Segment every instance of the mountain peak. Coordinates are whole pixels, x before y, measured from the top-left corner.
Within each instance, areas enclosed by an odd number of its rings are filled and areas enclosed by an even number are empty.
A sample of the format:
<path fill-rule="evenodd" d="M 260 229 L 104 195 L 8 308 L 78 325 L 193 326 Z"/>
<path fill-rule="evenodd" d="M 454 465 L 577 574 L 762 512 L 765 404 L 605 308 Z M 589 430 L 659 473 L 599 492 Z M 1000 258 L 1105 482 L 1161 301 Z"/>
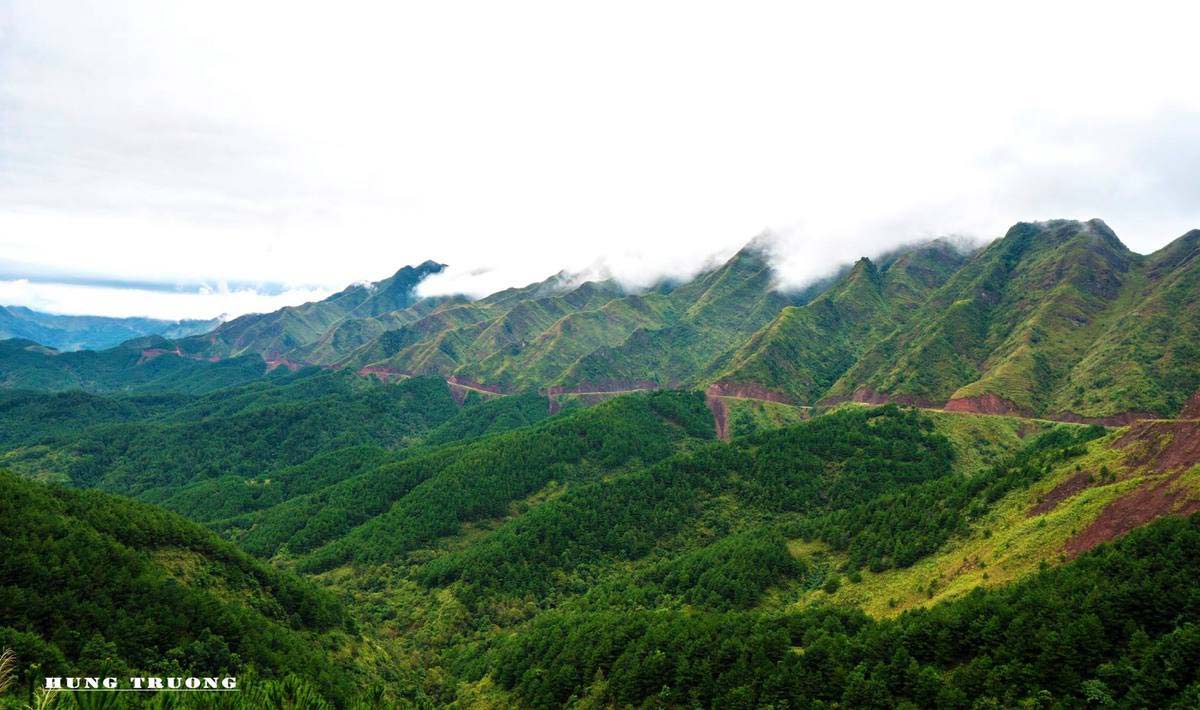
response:
<path fill-rule="evenodd" d="M 399 269 L 391 278 L 406 280 L 411 278 L 415 275 L 419 278 L 435 273 L 439 273 L 445 269 L 447 265 L 431 260 L 427 260 L 415 266 L 411 265 L 406 265 Z"/>
<path fill-rule="evenodd" d="M 1046 221 L 1020 222 L 1012 226 L 996 245 L 1010 259 L 1020 259 L 1029 253 L 1046 249 L 1056 249 L 1069 245 L 1080 249 L 1102 251 L 1117 259 L 1132 258 L 1133 254 L 1106 223 L 1099 219 L 1084 221 L 1068 219 L 1055 219 Z"/>
<path fill-rule="evenodd" d="M 1094 231 L 1110 238 L 1117 239 L 1115 232 L 1101 219 L 1097 218 L 1092 218 L 1086 222 L 1086 225 Z"/>
<path fill-rule="evenodd" d="M 745 265 L 757 268 L 765 268 L 770 266 L 770 245 L 765 236 L 759 236 L 749 241 L 722 265 L 717 266 L 717 270 Z"/>
<path fill-rule="evenodd" d="M 848 281 L 865 279 L 874 284 L 879 284 L 881 280 L 880 274 L 878 269 L 872 260 L 865 256 L 859 258 L 855 263 L 847 277 Z"/>
<path fill-rule="evenodd" d="M 439 272 L 447 268 L 447 265 L 433 260 L 426 260 L 416 267 L 416 270 L 427 272 Z"/>

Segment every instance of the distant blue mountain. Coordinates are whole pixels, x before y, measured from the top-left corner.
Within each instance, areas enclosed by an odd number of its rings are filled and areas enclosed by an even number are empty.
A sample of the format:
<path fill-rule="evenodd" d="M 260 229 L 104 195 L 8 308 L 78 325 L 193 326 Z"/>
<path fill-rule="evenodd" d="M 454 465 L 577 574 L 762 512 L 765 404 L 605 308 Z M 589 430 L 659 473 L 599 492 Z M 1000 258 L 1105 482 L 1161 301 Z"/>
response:
<path fill-rule="evenodd" d="M 159 335 L 171 339 L 207 332 L 221 324 L 222 319 L 200 320 L 163 320 L 137 317 L 123 318 L 83 315 L 58 315 L 39 312 L 20 306 L 0 306 L 0 339 L 23 338 L 62 351 L 107 349 L 129 339 L 151 335 Z"/>

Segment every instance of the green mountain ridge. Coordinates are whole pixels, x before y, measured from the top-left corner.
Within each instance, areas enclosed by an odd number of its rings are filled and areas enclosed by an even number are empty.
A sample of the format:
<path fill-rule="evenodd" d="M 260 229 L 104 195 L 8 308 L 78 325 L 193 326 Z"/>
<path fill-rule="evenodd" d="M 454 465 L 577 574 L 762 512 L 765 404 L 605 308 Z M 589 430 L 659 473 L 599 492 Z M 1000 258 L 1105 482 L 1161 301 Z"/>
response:
<path fill-rule="evenodd" d="M 1133 412 L 1161 416 L 1175 415 L 1200 384 L 1196 371 L 1200 362 L 1190 356 L 1188 336 L 1195 331 L 1185 294 L 1196 292 L 1196 238 L 1185 236 L 1155 255 L 1144 257 L 1131 253 L 1101 221 L 1084 223 L 1065 221 L 1018 225 L 961 268 L 904 326 L 874 345 L 830 389 L 825 399 L 889 398 L 978 411 L 1007 412 L 1070 418 L 1113 418 Z M 1142 311 L 1160 314 L 1154 330 L 1145 326 Z"/>
<path fill-rule="evenodd" d="M 108 350 L 60 352 L 32 341 L 21 339 L 0 340 L 0 385 L 7 389 L 25 389 L 63 391 L 80 390 L 92 392 L 154 392 L 171 391 L 187 393 L 209 392 L 229 386 L 255 381 L 271 374 L 266 363 L 256 355 L 245 355 L 227 359 L 210 360 L 188 357 L 179 351 L 175 343 L 158 335 L 128 341 Z"/>
<path fill-rule="evenodd" d="M 351 286 L 322 300 L 263 314 L 249 314 L 229 321 L 207 334 L 181 340 L 178 347 L 189 355 L 226 358 L 256 352 L 267 360 L 278 360 L 292 350 L 315 342 L 329 329 L 348 317 L 375 317 L 407 308 L 417 301 L 413 288 L 425 277 L 445 269 L 444 265 L 427 261 L 415 267 L 406 266 L 387 279 L 376 283 Z"/>
<path fill-rule="evenodd" d="M 934 243 L 906 251 L 891 259 L 884 259 L 882 269 L 866 258 L 861 259 L 850 272 L 808 304 L 786 308 L 769 324 L 749 339 L 717 369 L 713 379 L 723 383 L 745 383 L 779 391 L 799 402 L 815 402 L 855 363 L 864 350 L 910 317 L 913 305 L 921 303 L 967 259 L 945 243 Z"/>
<path fill-rule="evenodd" d="M 800 404 L 895 401 L 932 407 L 1117 423 L 1144 416 L 1174 416 L 1200 387 L 1195 310 L 1200 239 L 1194 231 L 1146 257 L 1129 251 L 1102 221 L 1057 221 L 1017 224 L 1002 238 L 967 255 L 944 241 L 912 245 L 855 265 L 795 293 L 780 293 L 764 244 L 753 242 L 726 261 L 685 282 L 660 285 L 643 293 L 629 293 L 612 281 L 582 281 L 565 273 L 473 301 L 462 297 L 418 298 L 416 288 L 424 278 L 445 268 L 434 261 L 406 268 L 380 283 L 350 287 L 320 302 L 234 319 L 208 334 L 170 342 L 131 341 L 109 351 L 73 358 L 25 345 L 0 347 L 0 380 L 10 387 L 201 391 L 262 375 L 247 358 L 262 357 L 268 370 L 316 365 L 386 378 L 437 376 L 493 393 L 515 393 L 531 389 L 582 392 L 717 385 L 714 392 L 759 394 Z"/>

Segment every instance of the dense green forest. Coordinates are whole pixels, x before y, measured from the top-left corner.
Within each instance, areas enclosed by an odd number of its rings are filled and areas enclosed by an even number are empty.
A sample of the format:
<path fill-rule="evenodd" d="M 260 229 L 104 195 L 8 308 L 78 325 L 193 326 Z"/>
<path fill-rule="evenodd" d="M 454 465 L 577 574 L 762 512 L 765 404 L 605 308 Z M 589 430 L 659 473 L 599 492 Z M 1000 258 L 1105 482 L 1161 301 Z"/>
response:
<path fill-rule="evenodd" d="M 82 395 L 28 395 L 0 411 L 0 419 L 18 421 L 17 441 L 37 445 L 15 453 L 16 465 L 43 475 L 56 474 L 78 486 L 99 488 L 170 505 L 172 496 L 188 496 L 187 486 L 222 477 L 265 480 L 276 469 L 300 464 L 318 454 L 346 447 L 371 444 L 382 447 L 399 447 L 455 416 L 457 409 L 444 382 L 434 378 L 416 378 L 390 385 L 373 383 L 344 372 L 309 371 L 270 382 L 257 382 L 203 396 L 187 398 L 171 396 L 123 398 Z M 85 419 L 99 422 L 80 427 Z M 25 416 L 32 409 L 36 419 Z"/>
<path fill-rule="evenodd" d="M 624 398 L 523 429 L 485 437 L 475 442 L 440 447 L 408 457 L 233 524 L 247 530 L 241 541 L 251 552 L 274 553 L 284 544 L 294 555 L 317 550 L 302 566 L 311 572 L 346 560 L 383 561 L 458 530 L 463 522 L 502 515 L 510 503 L 553 482 L 584 481 L 620 467 L 652 462 L 671 454 L 682 439 L 711 437 L 711 426 L 700 396 L 660 391 L 651 395 Z"/>
<path fill-rule="evenodd" d="M 550 416 L 544 395 L 454 402 L 442 380 L 417 378 L 391 384 L 312 370 L 207 394 L 113 395 L 13 392 L 1 399 L 0 418 L 16 424 L 7 445 L 14 451 L 83 451 L 80 440 L 96 441 L 88 466 L 101 471 L 138 470 L 143 480 L 168 470 L 182 482 L 143 491 L 216 532 L 145 503 L 3 475 L 2 644 L 43 672 L 230 672 L 248 678 L 246 692 L 226 705 L 297 702 L 304 706 L 524 707 L 687 706 L 716 707 L 1000 707 L 1107 702 L 1130 706 L 1190 703 L 1196 679 L 1169 659 L 1191 652 L 1197 599 L 1181 581 L 1194 571 L 1198 522 L 1165 521 L 1072 561 L 1048 556 L 1035 576 L 880 620 L 834 600 L 839 589 L 927 558 L 971 532 L 994 506 L 1098 456 L 1126 476 L 1103 427 L 1043 426 L 1010 454 L 966 475 L 957 461 L 965 436 L 915 409 L 847 406 L 809 419 L 763 419 L 754 434 L 716 441 L 711 413 L 700 393 L 664 391 L 628 395 Z M 995 450 L 972 426 L 966 445 Z M 246 435 L 260 425 L 284 445 Z M 269 421 L 287 414 L 285 429 L 270 429 Z"/>
<path fill-rule="evenodd" d="M 949 442 L 930 431 L 930 423 L 916 414 L 893 408 L 850 410 L 812 420 L 802 425 L 738 440 L 732 445 L 717 443 L 681 453 L 657 465 L 578 487 L 516 518 L 464 550 L 449 553 L 425 565 L 420 577 L 427 585 L 459 580 L 467 600 L 496 593 L 543 596 L 549 594 L 562 573 L 606 559 L 630 560 L 643 557 L 691 526 L 718 527 L 717 531 L 730 532 L 747 522 L 840 508 L 903 486 L 950 474 Z M 685 548 L 703 536 L 685 533 Z M 728 560 L 740 553 L 723 555 Z"/>
<path fill-rule="evenodd" d="M 25 664 L 36 663 L 42 675 L 65 675 L 73 672 L 127 676 L 135 671 L 169 674 L 239 673 L 251 669 L 267 678 L 294 674 L 308 679 L 331 699 L 346 698 L 355 690 L 354 671 L 331 662 L 327 651 L 345 643 L 355 624 L 333 595 L 290 574 L 269 568 L 201 527 L 160 509 L 95 492 L 45 486 L 0 472 L 0 620 L 0 647 L 12 649 Z"/>
<path fill-rule="evenodd" d="M 1005 589 L 976 592 L 952 602 L 880 623 L 852 610 L 825 608 L 778 614 L 660 610 L 549 614 L 512 637 L 498 639 L 480 654 L 463 661 L 464 672 L 476 676 L 489 672 L 501 686 L 513 689 L 528 707 L 555 707 L 592 698 L 598 704 L 721 707 L 973 708 L 1114 706 L 1127 707 L 1195 707 L 1200 700 L 1200 625 L 1200 589 L 1193 583 L 1200 570 L 1200 516 L 1187 519 L 1165 519 L 1057 569 L 1048 570 Z"/>
<path fill-rule="evenodd" d="M 453 417 L 423 437 L 423 443 L 431 445 L 445 444 L 518 428 L 539 422 L 549 415 L 548 399 L 533 391 L 512 396 L 485 400 L 473 391 L 466 397 L 463 408 Z"/>

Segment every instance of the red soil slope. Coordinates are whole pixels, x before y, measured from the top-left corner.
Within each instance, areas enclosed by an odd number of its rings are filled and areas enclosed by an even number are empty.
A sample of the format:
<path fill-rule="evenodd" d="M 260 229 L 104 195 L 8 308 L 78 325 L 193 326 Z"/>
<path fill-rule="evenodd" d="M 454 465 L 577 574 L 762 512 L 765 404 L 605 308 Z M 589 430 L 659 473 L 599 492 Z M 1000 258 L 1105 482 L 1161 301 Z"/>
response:
<path fill-rule="evenodd" d="M 1000 415 L 1027 416 L 1025 412 L 1013 402 L 992 393 L 949 400 L 943 407 L 945 411 Z"/>
<path fill-rule="evenodd" d="M 728 429 L 728 408 L 726 402 L 721 397 L 708 395 L 706 398 L 706 404 L 711 413 L 713 414 L 715 431 L 718 438 L 727 441 L 730 437 Z"/>
<path fill-rule="evenodd" d="M 1066 543 L 1064 551 L 1069 558 L 1164 515 L 1186 515 L 1200 510 L 1200 493 L 1176 485 L 1179 478 L 1188 470 L 1200 462 L 1200 423 L 1193 421 L 1155 421 L 1136 424 L 1114 444 L 1115 448 L 1125 450 L 1124 465 L 1132 469 L 1147 469 L 1156 473 L 1167 473 L 1167 477 L 1147 482 L 1109 504 L 1089 526 Z"/>
<path fill-rule="evenodd" d="M 1095 479 L 1089 472 L 1080 472 L 1057 486 L 1043 497 L 1041 501 L 1028 512 L 1027 516 L 1032 517 L 1050 512 L 1061 502 L 1074 496 L 1089 487 Z"/>

